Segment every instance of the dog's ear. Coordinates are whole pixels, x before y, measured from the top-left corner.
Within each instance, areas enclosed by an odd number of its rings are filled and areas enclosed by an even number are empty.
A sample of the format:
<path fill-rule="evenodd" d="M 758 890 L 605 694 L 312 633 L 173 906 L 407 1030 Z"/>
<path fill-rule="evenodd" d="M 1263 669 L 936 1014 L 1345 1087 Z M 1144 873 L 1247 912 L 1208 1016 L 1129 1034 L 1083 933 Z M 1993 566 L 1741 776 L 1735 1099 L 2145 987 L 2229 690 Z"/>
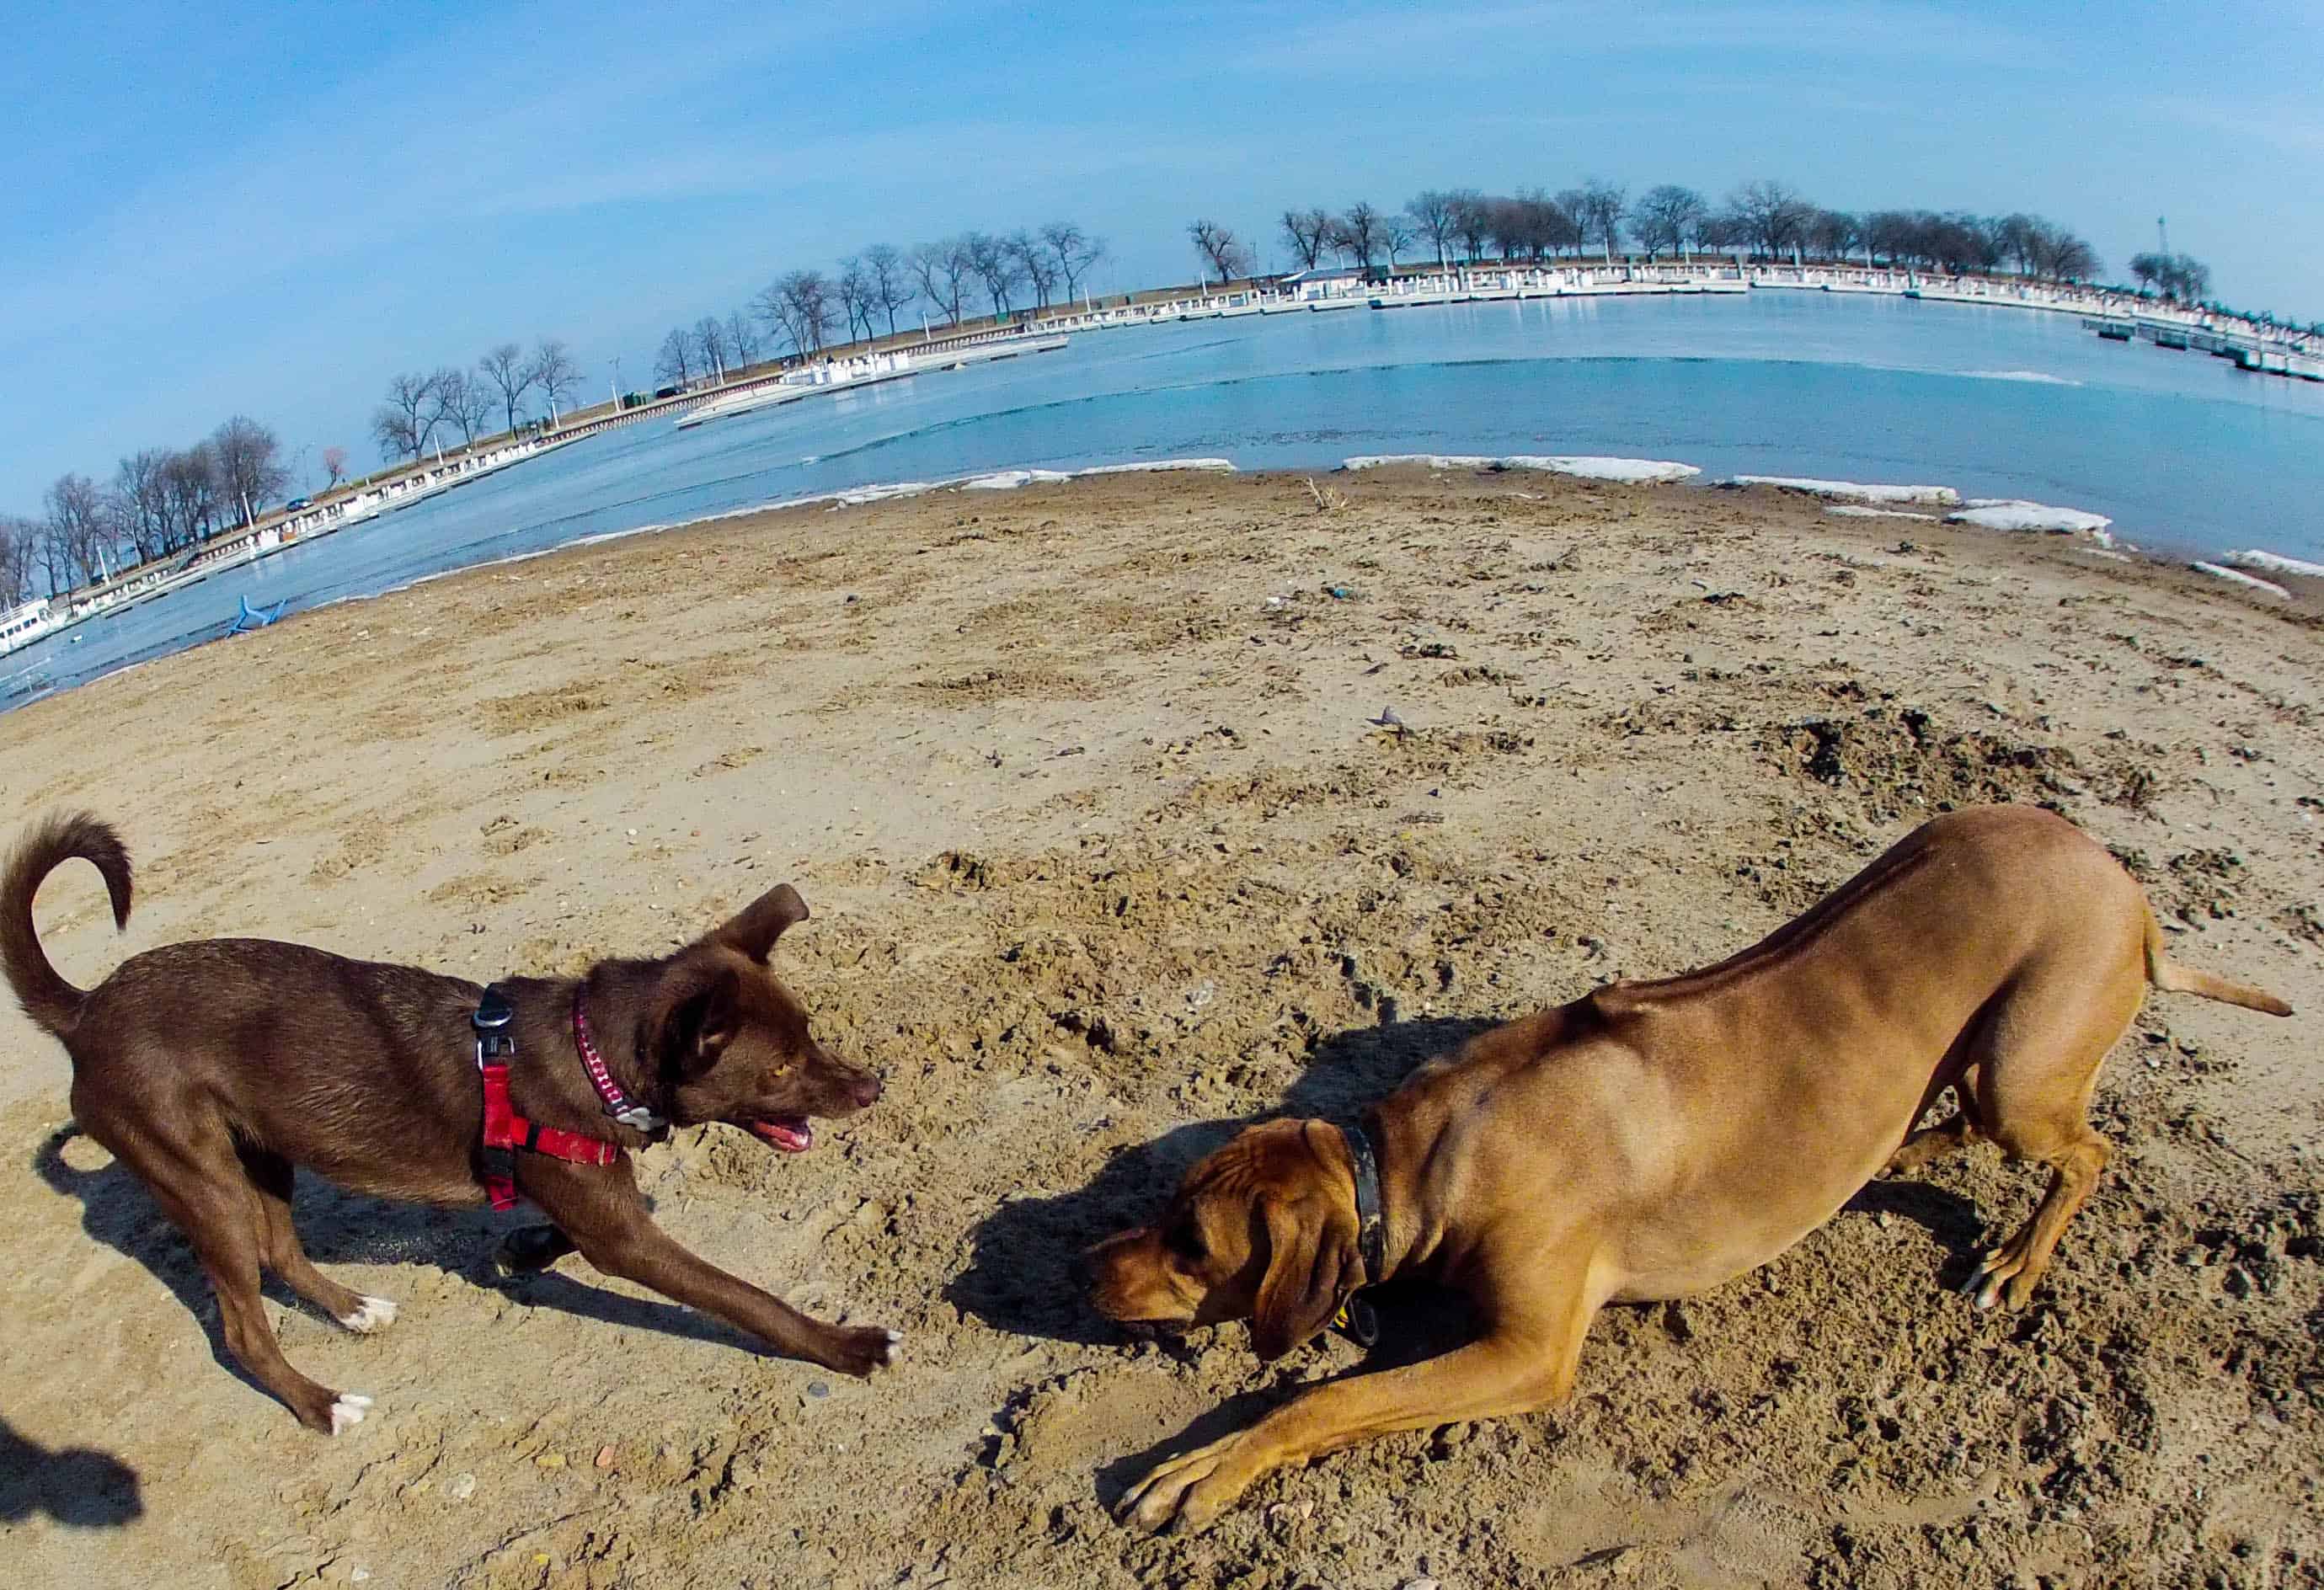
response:
<path fill-rule="evenodd" d="M 704 1075 L 715 1065 L 740 1026 L 739 977 L 733 964 L 714 964 L 674 968 L 655 1002 L 651 1046 L 679 1076 L 690 1080 Z"/>
<path fill-rule="evenodd" d="M 1354 1289 L 1361 1274 L 1359 1229 L 1354 1212 L 1318 1188 L 1264 1194 L 1260 1204 L 1270 1247 L 1268 1268 L 1258 1292 L 1251 1327 L 1253 1349 L 1263 1361 L 1277 1358 L 1321 1332 Z"/>
<path fill-rule="evenodd" d="M 712 933 L 711 939 L 763 963 L 783 933 L 788 928 L 809 918 L 807 905 L 791 884 L 785 883 L 763 895 Z"/>

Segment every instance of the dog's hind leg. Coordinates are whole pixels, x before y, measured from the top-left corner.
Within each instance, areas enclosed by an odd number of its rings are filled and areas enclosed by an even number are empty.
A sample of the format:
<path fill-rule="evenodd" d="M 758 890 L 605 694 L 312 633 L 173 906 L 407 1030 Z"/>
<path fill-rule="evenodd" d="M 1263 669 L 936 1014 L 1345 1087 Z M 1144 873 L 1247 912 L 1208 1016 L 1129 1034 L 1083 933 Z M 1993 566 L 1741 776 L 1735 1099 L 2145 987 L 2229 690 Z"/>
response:
<path fill-rule="evenodd" d="M 1975 1096 L 1973 1075 L 1962 1075 L 1952 1083 L 1957 1105 L 1952 1117 L 1934 1126 L 1912 1132 L 1890 1158 L 1884 1174 L 1903 1175 L 1966 1148 L 1980 1135 Z M 1945 1084 L 1941 1081 L 1932 1087 L 1923 1107 L 1923 1114 Z"/>
<path fill-rule="evenodd" d="M 76 1088 L 76 1115 L 86 1130 L 131 1168 L 147 1186 L 161 1210 L 190 1240 L 214 1287 L 226 1346 L 244 1369 L 309 1428 L 332 1435 L 362 1420 L 371 1400 L 358 1394 L 336 1392 L 302 1375 L 285 1357 L 264 1311 L 260 1285 L 264 1218 L 258 1195 L 223 1124 L 193 1107 L 171 1112 L 177 1134 L 165 1137 L 143 1123 L 92 1103 Z"/>
<path fill-rule="evenodd" d="M 261 1250 L 265 1266 L 303 1299 L 332 1316 L 344 1328 L 362 1334 L 383 1328 L 396 1318 L 397 1306 L 391 1299 L 358 1293 L 320 1273 L 304 1251 L 292 1221 L 293 1168 L 288 1160 L 263 1150 L 244 1145 L 238 1153 L 257 1198 L 262 1218 Z"/>
<path fill-rule="evenodd" d="M 2046 1271 L 2063 1230 L 2091 1192 L 2110 1155 L 2110 1146 L 2088 1125 L 2087 1111 L 2100 1063 L 2135 1016 L 2143 991 L 2143 974 L 2090 979 L 2086 967 L 2029 970 L 1997 1016 L 1976 1089 L 1982 1130 L 2013 1158 L 2036 1161 L 2051 1167 L 2052 1181 L 2033 1217 L 2014 1236 L 1987 1255 L 1964 1286 L 1981 1309 L 2023 1306 Z"/>

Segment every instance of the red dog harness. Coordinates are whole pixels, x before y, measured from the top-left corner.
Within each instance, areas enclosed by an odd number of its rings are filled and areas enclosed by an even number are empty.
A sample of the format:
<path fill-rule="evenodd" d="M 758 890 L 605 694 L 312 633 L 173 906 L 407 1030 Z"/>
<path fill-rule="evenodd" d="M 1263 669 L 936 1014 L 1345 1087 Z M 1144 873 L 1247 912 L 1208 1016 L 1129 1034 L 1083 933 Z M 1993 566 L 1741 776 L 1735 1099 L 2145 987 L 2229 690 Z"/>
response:
<path fill-rule="evenodd" d="M 520 1201 L 515 1181 L 513 1155 L 518 1151 L 539 1153 L 571 1163 L 601 1166 L 613 1164 L 622 1152 L 620 1144 L 533 1122 L 515 1114 L 511 1100 L 508 1067 L 517 1049 L 510 1028 L 514 1012 L 498 988 L 487 988 L 472 1018 L 484 1098 L 482 1177 L 493 1209 L 508 1209 Z M 612 1078 L 592 1040 L 577 989 L 575 1006 L 576 1040 L 587 1072 L 609 1115 L 625 1125 L 650 1134 L 664 1124 L 650 1111 L 632 1104 Z"/>

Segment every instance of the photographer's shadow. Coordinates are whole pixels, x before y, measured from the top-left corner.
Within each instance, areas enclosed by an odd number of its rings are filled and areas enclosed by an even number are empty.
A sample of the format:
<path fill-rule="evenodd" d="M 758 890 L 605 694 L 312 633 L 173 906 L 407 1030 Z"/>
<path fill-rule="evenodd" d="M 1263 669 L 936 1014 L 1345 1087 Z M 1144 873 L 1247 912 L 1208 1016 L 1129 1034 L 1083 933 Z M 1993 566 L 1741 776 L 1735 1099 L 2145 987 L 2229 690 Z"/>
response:
<path fill-rule="evenodd" d="M 1086 1247 L 1116 1232 L 1153 1219 L 1189 1167 L 1249 1126 L 1279 1117 L 1351 1120 L 1363 1106 L 1387 1097 L 1420 1062 L 1452 1052 L 1497 1023 L 1480 1019 L 1434 1018 L 1348 1029 L 1318 1044 L 1278 1108 L 1248 1116 L 1177 1126 L 1152 1142 L 1118 1151 L 1085 1187 L 1053 1196 L 1019 1198 L 1005 1203 L 975 1231 L 970 1265 L 945 1287 L 945 1298 L 956 1307 L 1004 1332 L 1083 1344 L 1117 1343 L 1117 1330 L 1094 1314 L 1074 1279 L 1073 1262 Z"/>

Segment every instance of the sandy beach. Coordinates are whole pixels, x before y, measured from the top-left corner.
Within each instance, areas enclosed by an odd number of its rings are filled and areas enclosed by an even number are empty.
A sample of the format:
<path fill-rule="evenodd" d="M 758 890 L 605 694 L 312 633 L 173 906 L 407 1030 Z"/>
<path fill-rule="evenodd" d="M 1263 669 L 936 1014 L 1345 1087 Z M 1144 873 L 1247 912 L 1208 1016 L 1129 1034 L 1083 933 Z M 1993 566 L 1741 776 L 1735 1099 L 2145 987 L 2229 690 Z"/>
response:
<path fill-rule="evenodd" d="M 2324 1576 L 2324 1084 L 2311 1028 L 2324 995 L 2324 584 L 2282 574 L 2290 600 L 2053 537 L 1831 513 L 1808 496 L 1404 465 L 1331 478 L 1123 475 L 741 517 L 466 573 L 184 653 L 0 716 L 0 814 L 87 805 L 120 825 L 138 861 L 136 916 L 115 936 L 89 869 L 60 873 L 40 901 L 51 955 L 84 987 L 135 950 L 208 933 L 281 937 L 484 979 L 672 946 L 784 878 L 814 907 L 779 960 L 827 1043 L 884 1073 L 886 1098 L 789 1158 L 723 1126 L 682 1133 L 641 1160 L 661 1223 L 688 1246 L 811 1311 L 904 1330 L 901 1366 L 867 1383 L 754 1353 L 729 1328 L 566 1261 L 547 1276 L 494 1286 L 484 1258 L 505 1217 L 384 1205 L 301 1181 L 301 1231 L 326 1271 L 403 1305 L 392 1330 L 356 1337 L 270 1289 L 286 1353 L 310 1374 L 378 1399 L 368 1423 L 325 1441 L 216 1362 L 216 1310 L 185 1244 L 95 1144 L 65 1136 L 66 1058 L 11 1006 L 0 1016 L 0 1201 L 11 1213 L 0 1302 L 0 1552 L 14 1582 L 191 1586 L 1295 1586 L 2299 1585 Z M 1168 1347 L 1113 1338 L 1066 1284 L 1069 1253 L 1155 1209 L 1181 1168 L 1249 1119 L 1346 1111 L 1489 1020 L 1720 957 L 1784 921 L 1936 810 L 1988 800 L 2051 804 L 2112 848 L 2144 882 L 2181 960 L 2270 988 L 2304 1014 L 2285 1022 L 2157 994 L 2102 1072 L 2092 1117 L 2117 1153 L 2031 1309 L 1995 1319 L 1948 1290 L 2036 1200 L 2043 1174 L 1980 1149 L 1908 1181 L 1883 1182 L 1767 1269 L 1677 1307 L 1610 1310 L 1585 1349 L 1578 1398 L 1555 1413 L 1402 1435 L 1264 1481 L 1207 1536 L 1137 1539 L 1106 1508 L 1148 1463 L 1362 1358 L 1336 1338 L 1261 1369 L 1237 1326 Z M 1430 1292 L 1388 1295 L 1382 1362 L 1425 1352 L 1454 1327 Z"/>

